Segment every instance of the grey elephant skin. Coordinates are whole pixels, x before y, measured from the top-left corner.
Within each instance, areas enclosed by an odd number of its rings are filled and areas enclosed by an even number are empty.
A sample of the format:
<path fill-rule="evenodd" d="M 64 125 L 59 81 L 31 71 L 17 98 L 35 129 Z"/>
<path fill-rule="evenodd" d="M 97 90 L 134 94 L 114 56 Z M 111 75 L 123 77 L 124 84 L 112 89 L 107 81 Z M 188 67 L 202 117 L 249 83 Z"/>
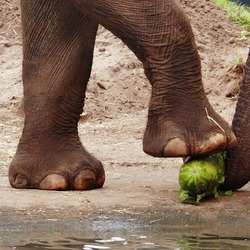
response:
<path fill-rule="evenodd" d="M 236 112 L 232 124 L 232 128 L 236 136 L 238 141 L 238 145 L 236 148 L 228 150 L 227 154 L 226 163 L 227 169 L 225 183 L 221 188 L 225 190 L 230 189 L 238 189 L 249 182 L 250 178 L 250 138 L 249 134 L 250 114 L 250 103 L 249 99 L 250 95 L 250 49 L 249 51 L 248 58 L 246 63 L 245 72 L 236 108 Z"/>
<path fill-rule="evenodd" d="M 207 99 L 203 86 L 201 72 L 201 64 L 194 37 L 189 21 L 179 4 L 173 0 L 132 0 L 122 1 L 52 0 L 21 0 L 23 36 L 23 74 L 25 119 L 23 131 L 18 145 L 16 154 L 9 168 L 9 182 L 15 188 L 34 188 L 50 190 L 86 190 L 103 187 L 105 179 L 105 172 L 102 163 L 85 150 L 78 135 L 77 126 L 81 114 L 83 110 L 86 87 L 90 76 L 93 57 L 94 44 L 99 23 L 117 36 L 130 48 L 142 63 L 147 77 L 152 86 L 152 91 L 148 113 L 148 118 L 143 140 L 143 151 L 155 157 L 182 157 L 208 154 L 212 152 L 233 148 L 238 144 L 235 136 L 227 122 L 222 119 L 213 109 Z M 245 184 L 247 179 L 243 176 L 245 171 L 240 171 L 238 176 L 237 169 L 246 167 L 232 164 L 227 168 L 228 180 L 226 187 L 239 187 Z M 235 185 L 234 176 L 237 176 L 237 185 Z"/>

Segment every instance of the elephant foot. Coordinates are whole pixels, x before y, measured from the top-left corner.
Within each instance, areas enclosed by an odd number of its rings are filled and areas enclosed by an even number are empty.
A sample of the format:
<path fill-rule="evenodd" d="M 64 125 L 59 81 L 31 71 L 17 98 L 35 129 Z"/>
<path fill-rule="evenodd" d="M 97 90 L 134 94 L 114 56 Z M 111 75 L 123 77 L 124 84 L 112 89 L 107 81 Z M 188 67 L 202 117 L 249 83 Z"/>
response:
<path fill-rule="evenodd" d="M 145 131 L 143 142 L 143 149 L 145 153 L 157 157 L 183 157 L 208 154 L 212 152 L 222 151 L 228 148 L 234 148 L 237 144 L 237 140 L 229 125 L 217 114 L 210 108 L 209 115 L 207 109 L 203 109 L 203 111 L 192 113 L 181 114 L 178 116 L 172 114 L 168 115 L 168 119 L 153 117 L 155 116 L 149 116 L 147 127 Z M 173 121 L 172 117 L 177 117 L 177 121 Z"/>
<path fill-rule="evenodd" d="M 35 150 L 38 152 L 43 152 L 43 155 L 39 155 L 35 152 L 31 153 L 31 150 L 22 150 L 19 144 L 19 148 L 10 166 L 9 173 L 9 180 L 12 187 L 20 189 L 36 188 L 43 190 L 88 190 L 102 187 L 105 180 L 105 173 L 102 164 L 96 159 L 84 150 L 80 144 L 77 149 L 71 150 L 61 150 L 59 153 L 56 146 L 51 147 L 51 153 L 46 150 Z"/>

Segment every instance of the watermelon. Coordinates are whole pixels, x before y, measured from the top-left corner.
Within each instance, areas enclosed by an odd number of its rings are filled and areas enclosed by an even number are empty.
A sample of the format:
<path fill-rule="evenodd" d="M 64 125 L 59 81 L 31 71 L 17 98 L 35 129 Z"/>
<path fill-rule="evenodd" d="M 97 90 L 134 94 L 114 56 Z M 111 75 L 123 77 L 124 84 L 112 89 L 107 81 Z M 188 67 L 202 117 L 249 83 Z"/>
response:
<path fill-rule="evenodd" d="M 201 199 L 206 196 L 213 195 L 217 198 L 219 198 L 219 186 L 224 183 L 225 179 L 225 166 L 224 161 L 226 156 L 226 152 L 206 156 L 192 157 L 185 162 L 182 166 L 180 170 L 179 177 L 180 190 L 179 195 L 179 199 L 181 202 L 194 204 L 199 205 Z M 231 194 L 228 191 L 227 195 Z"/>

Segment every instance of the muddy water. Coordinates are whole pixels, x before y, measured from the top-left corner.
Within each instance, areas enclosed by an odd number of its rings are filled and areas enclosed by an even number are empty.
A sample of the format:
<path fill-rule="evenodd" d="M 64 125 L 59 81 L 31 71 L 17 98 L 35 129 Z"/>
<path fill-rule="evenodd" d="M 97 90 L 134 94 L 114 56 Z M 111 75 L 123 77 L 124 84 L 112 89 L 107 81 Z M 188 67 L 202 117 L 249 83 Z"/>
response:
<path fill-rule="evenodd" d="M 210 224 L 202 225 L 191 225 L 183 224 L 175 225 L 164 219 L 154 220 L 144 215 L 129 216 L 125 215 L 118 215 L 110 216 L 98 215 L 91 218 L 69 220 L 57 219 L 50 219 L 40 220 L 32 219 L 28 221 L 22 217 L 16 216 L 9 220 L 0 224 L 0 249 L 18 249 L 22 250 L 49 249 L 81 249 L 85 250 L 106 249 L 114 249 L 112 250 L 127 249 L 143 250 L 150 249 L 173 249 L 177 250 L 208 249 L 221 249 L 226 250 L 230 249 L 241 250 L 250 250 L 250 226 L 242 224 L 240 225 L 235 224 L 229 225 L 214 225 Z"/>

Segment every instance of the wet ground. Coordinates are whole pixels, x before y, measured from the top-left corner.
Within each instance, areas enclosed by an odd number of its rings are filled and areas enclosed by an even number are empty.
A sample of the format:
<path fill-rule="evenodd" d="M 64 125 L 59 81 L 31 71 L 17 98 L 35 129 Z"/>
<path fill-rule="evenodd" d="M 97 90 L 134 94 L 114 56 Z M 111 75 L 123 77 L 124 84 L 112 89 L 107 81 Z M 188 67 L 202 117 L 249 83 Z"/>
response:
<path fill-rule="evenodd" d="M 87 250 L 96 249 L 134 249 L 138 250 L 155 249 L 173 249 L 177 250 L 208 249 L 225 249 L 246 250 L 250 249 L 249 225 L 239 224 L 223 225 L 213 224 L 193 223 L 188 221 L 172 220 L 170 215 L 177 217 L 170 212 L 167 217 L 162 215 L 161 219 L 153 213 L 147 212 L 140 214 L 124 214 L 110 213 L 106 214 L 96 213 L 92 214 L 89 218 L 82 218 L 70 220 L 51 218 L 36 221 L 33 219 L 28 221 L 21 215 L 14 215 L 12 223 L 8 226 L 3 224 L 1 219 L 0 234 L 0 249 L 24 249 L 28 250 L 39 249 L 83 249 Z"/>

